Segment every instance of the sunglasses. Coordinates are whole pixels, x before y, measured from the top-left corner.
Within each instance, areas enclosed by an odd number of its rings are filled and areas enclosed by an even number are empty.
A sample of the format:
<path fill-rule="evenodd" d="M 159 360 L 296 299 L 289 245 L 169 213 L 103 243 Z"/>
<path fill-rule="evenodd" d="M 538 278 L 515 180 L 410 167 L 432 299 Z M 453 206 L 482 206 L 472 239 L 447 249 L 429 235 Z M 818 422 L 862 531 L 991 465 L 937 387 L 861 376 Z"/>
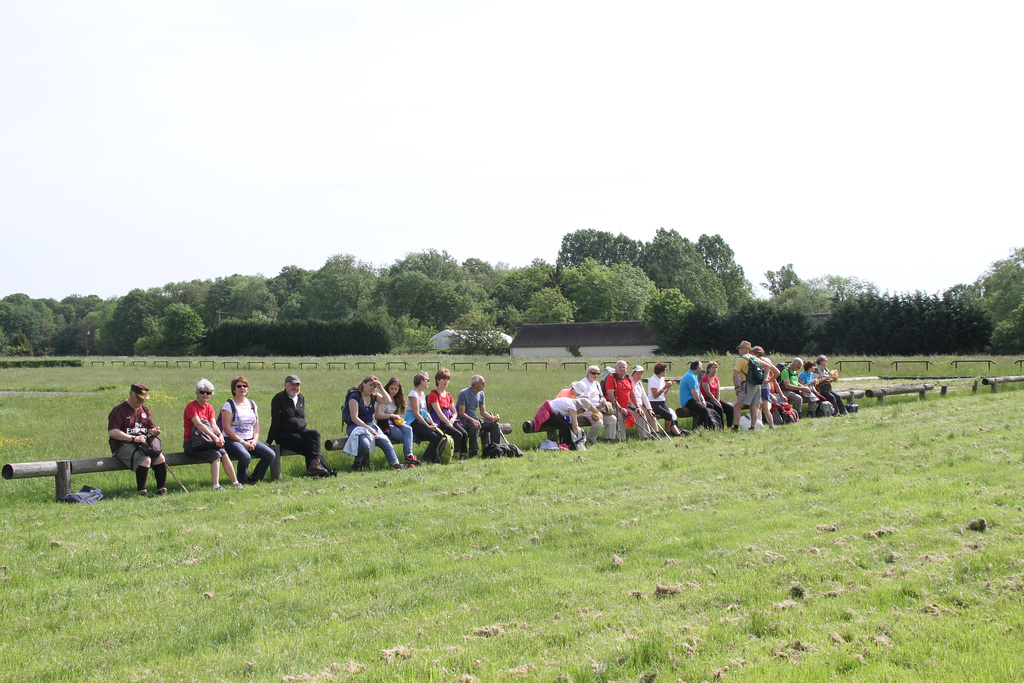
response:
<path fill-rule="evenodd" d="M 205 390 L 201 390 L 196 393 L 203 395 L 212 395 L 213 392 L 211 391 Z"/>
<path fill-rule="evenodd" d="M 243 388 L 248 388 L 249 386 L 250 385 L 240 383 L 235 386 L 236 389 Z"/>
<path fill-rule="evenodd" d="M 586 374 L 590 375 L 598 375 L 599 373 L 595 371 L 591 371 Z"/>

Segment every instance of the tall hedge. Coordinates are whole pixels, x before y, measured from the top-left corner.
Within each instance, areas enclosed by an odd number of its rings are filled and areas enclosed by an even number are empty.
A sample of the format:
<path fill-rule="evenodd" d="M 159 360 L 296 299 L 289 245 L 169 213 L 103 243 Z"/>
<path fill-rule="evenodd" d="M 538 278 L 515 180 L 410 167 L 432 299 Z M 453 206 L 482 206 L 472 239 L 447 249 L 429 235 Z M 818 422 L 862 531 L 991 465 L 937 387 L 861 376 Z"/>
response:
<path fill-rule="evenodd" d="M 380 323 L 360 320 L 343 321 L 297 320 L 282 321 L 228 320 L 209 331 L 208 342 L 210 352 L 215 355 L 266 354 L 297 356 L 370 355 L 389 352 L 393 344 L 390 330 Z"/>
<path fill-rule="evenodd" d="M 967 297 L 948 295 L 941 297 L 916 292 L 911 294 L 880 295 L 865 294 L 835 303 L 831 314 L 825 322 L 820 335 L 823 346 L 837 352 L 849 353 L 898 355 L 974 353 L 985 349 L 992 335 L 993 325 L 991 318 L 975 301 Z"/>

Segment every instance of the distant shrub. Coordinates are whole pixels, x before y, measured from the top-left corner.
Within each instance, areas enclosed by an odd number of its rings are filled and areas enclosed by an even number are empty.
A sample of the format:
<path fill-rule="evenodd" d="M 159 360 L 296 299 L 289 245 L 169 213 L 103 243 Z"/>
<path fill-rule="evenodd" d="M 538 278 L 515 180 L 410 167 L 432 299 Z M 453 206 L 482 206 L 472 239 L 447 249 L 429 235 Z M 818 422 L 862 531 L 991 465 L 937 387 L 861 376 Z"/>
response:
<path fill-rule="evenodd" d="M 80 359 L 27 359 L 23 360 L 0 360 L 0 369 L 27 368 L 73 367 L 82 367 L 84 362 Z"/>
<path fill-rule="evenodd" d="M 227 320 L 208 332 L 209 351 L 215 355 L 231 356 L 242 354 L 251 349 L 258 348 L 265 350 L 266 354 L 317 356 L 340 355 L 370 355 L 390 352 L 392 345 L 392 336 L 390 330 L 380 322 L 357 320 L 347 321 L 291 320 Z"/>

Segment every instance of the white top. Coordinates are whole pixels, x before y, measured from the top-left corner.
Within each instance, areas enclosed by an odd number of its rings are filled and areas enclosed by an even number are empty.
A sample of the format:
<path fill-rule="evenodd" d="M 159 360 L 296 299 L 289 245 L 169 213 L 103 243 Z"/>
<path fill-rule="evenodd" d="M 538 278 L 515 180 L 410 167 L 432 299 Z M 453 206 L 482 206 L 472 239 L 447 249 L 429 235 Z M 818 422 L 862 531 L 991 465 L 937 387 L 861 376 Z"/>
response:
<path fill-rule="evenodd" d="M 633 391 L 634 399 L 638 407 L 643 407 L 650 408 L 650 402 L 643 388 L 643 381 L 642 379 L 638 381 L 634 381 Z"/>
<path fill-rule="evenodd" d="M 575 400 L 567 397 L 560 398 L 557 398 L 550 401 L 551 409 L 559 415 L 565 417 L 570 415 L 570 410 L 576 410 L 577 408 Z"/>
<path fill-rule="evenodd" d="M 664 387 L 666 381 L 664 377 L 660 377 L 656 375 L 653 375 L 647 380 L 648 384 L 648 397 L 651 402 L 665 402 L 665 394 L 663 393 L 659 396 L 655 398 L 655 391 L 661 391 Z"/>
<path fill-rule="evenodd" d="M 596 382 L 590 381 L 588 377 L 584 377 L 580 382 L 587 388 L 587 393 L 585 395 L 591 402 L 592 406 L 599 406 L 603 403 L 604 395 L 600 385 L 600 381 Z"/>
<path fill-rule="evenodd" d="M 257 421 L 257 413 L 254 409 L 256 404 L 251 399 L 247 399 L 240 403 L 235 403 L 236 408 L 231 426 L 236 435 L 244 440 L 248 440 L 252 438 L 254 434 L 254 427 Z M 221 411 L 227 411 L 231 412 L 231 404 L 234 399 L 230 399 L 223 404 Z"/>

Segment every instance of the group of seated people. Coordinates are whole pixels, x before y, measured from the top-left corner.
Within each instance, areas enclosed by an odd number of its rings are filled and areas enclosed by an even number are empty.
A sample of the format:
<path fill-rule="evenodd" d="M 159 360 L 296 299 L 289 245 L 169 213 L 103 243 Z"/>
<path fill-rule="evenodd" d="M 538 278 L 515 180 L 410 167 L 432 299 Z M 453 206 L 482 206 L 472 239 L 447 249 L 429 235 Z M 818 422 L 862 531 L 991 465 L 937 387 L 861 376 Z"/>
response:
<path fill-rule="evenodd" d="M 708 362 L 706 369 L 700 359 L 691 360 L 689 369 L 679 381 L 679 401 L 684 413 L 693 417 L 692 427 L 711 429 L 768 428 L 798 420 L 806 402 L 809 415 L 846 415 L 846 408 L 842 400 L 830 387 L 838 374 L 828 369 L 828 358 L 822 354 L 813 362 L 795 358 L 788 364 L 774 365 L 761 347 L 742 341 L 733 377 L 738 399 L 733 403 L 722 400 L 718 361 Z M 560 392 L 556 398 L 542 404 L 533 419 L 523 423 L 524 432 L 554 432 L 563 447 L 575 450 L 597 442 L 602 432 L 606 441 L 619 441 L 625 438 L 627 426 L 636 426 L 641 439 L 686 435 L 688 430 L 680 429 L 676 415 L 666 404 L 666 395 L 675 381 L 666 377 L 667 363 L 657 363 L 644 391 L 643 383 L 644 367 L 636 364 L 629 375 L 627 361 L 619 360 L 613 372 L 606 369 L 603 379 L 600 367 L 590 366 L 585 377 Z M 761 369 L 760 380 L 755 385 L 749 375 L 752 362 Z M 750 416 L 741 415 L 744 407 L 750 408 Z"/>
<path fill-rule="evenodd" d="M 455 398 L 447 391 L 452 373 L 441 367 L 434 375 L 435 388 L 429 391 L 429 373 L 414 374 L 412 388 L 407 394 L 396 376 L 383 383 L 372 374 L 346 392 L 342 411 L 347 437 L 344 450 L 354 456 L 354 471 L 366 469 L 371 452 L 380 448 L 392 469 L 416 467 L 421 462 L 412 450 L 415 440 L 428 444 L 422 460 L 436 463 L 443 441 L 455 458 L 472 458 L 480 453 L 480 443 L 498 443 L 502 440 L 498 414 L 486 410 L 483 377 L 475 374 Z M 216 413 L 211 402 L 215 386 L 204 377 L 196 384 L 196 398 L 185 407 L 183 418 L 183 449 L 188 455 L 210 463 L 213 490 L 221 490 L 220 473 L 221 466 L 233 487 L 260 483 L 277 455 L 269 445 L 275 442 L 306 457 L 307 475 L 321 477 L 335 475 L 320 452 L 320 433 L 307 426 L 300 378 L 288 374 L 283 390 L 271 400 L 271 423 L 266 442 L 259 442 L 259 408 L 248 396 L 249 382 L 244 376 L 231 380 L 231 396 Z M 693 419 L 693 428 L 772 428 L 799 414 L 806 402 L 810 414 L 846 415 L 846 405 L 830 387 L 838 373 L 829 370 L 826 355 L 805 363 L 799 357 L 776 367 L 760 347 L 743 341 L 733 375 L 738 398 L 734 404 L 721 399 L 718 362 L 692 361 L 686 374 L 679 381 L 679 403 Z M 524 433 L 555 431 L 560 445 L 579 450 L 600 440 L 620 441 L 626 438 L 626 427 L 636 427 L 642 439 L 687 435 L 665 399 L 675 380 L 666 378 L 667 363 L 658 362 L 644 390 L 644 367 L 619 360 L 613 370 L 589 366 L 585 376 L 542 405 L 532 420 L 523 423 Z M 133 383 L 127 400 L 114 408 L 108 417 L 108 433 L 112 455 L 136 473 L 139 493 L 146 496 L 145 481 L 152 468 L 160 496 L 166 492 L 166 469 L 159 432 L 144 404 L 150 393 L 145 385 Z M 259 461 L 250 476 L 247 468 L 254 457 Z M 754 383 L 752 369 L 760 368 L 760 381 Z M 740 416 L 744 407 L 749 407 L 751 416 Z M 394 445 L 402 445 L 401 460 Z M 237 473 L 231 458 L 238 461 Z"/>
<path fill-rule="evenodd" d="M 497 414 L 486 410 L 483 376 L 473 375 L 468 386 L 454 397 L 446 390 L 452 374 L 443 367 L 434 376 L 435 388 L 428 393 L 430 376 L 424 371 L 413 376 L 413 388 L 406 394 L 398 377 L 392 377 L 384 384 L 372 374 L 346 392 L 342 410 L 347 436 L 344 450 L 354 456 L 354 471 L 367 468 L 370 454 L 379 447 L 393 469 L 413 468 L 421 463 L 413 451 L 414 440 L 427 442 L 424 461 L 436 461 L 441 442 L 450 439 L 453 457 L 475 457 L 480 452 L 480 442 L 498 444 L 502 438 Z M 205 377 L 195 384 L 196 398 L 185 406 L 183 417 L 183 451 L 193 459 L 210 463 L 213 490 L 224 490 L 220 483 L 221 466 L 235 489 L 260 483 L 277 455 L 270 445 L 276 443 L 305 457 L 307 476 L 323 477 L 336 475 L 321 453 L 321 434 L 306 424 L 305 401 L 298 376 L 288 374 L 283 389 L 271 400 L 271 422 L 265 443 L 259 440 L 260 424 L 257 404 L 248 397 L 249 383 L 245 377 L 235 377 L 231 383 L 232 395 L 217 413 L 211 401 L 216 387 Z M 133 384 L 126 400 L 113 408 L 108 416 L 108 435 L 112 456 L 136 474 L 139 495 L 147 496 L 146 482 L 151 468 L 154 474 L 158 495 L 165 495 L 168 470 L 158 428 L 144 404 L 149 398 L 149 388 L 142 384 Z M 260 460 L 249 476 L 247 468 L 254 457 Z M 401 461 L 393 445 L 402 445 Z M 236 473 L 232 457 L 238 462 Z"/>

